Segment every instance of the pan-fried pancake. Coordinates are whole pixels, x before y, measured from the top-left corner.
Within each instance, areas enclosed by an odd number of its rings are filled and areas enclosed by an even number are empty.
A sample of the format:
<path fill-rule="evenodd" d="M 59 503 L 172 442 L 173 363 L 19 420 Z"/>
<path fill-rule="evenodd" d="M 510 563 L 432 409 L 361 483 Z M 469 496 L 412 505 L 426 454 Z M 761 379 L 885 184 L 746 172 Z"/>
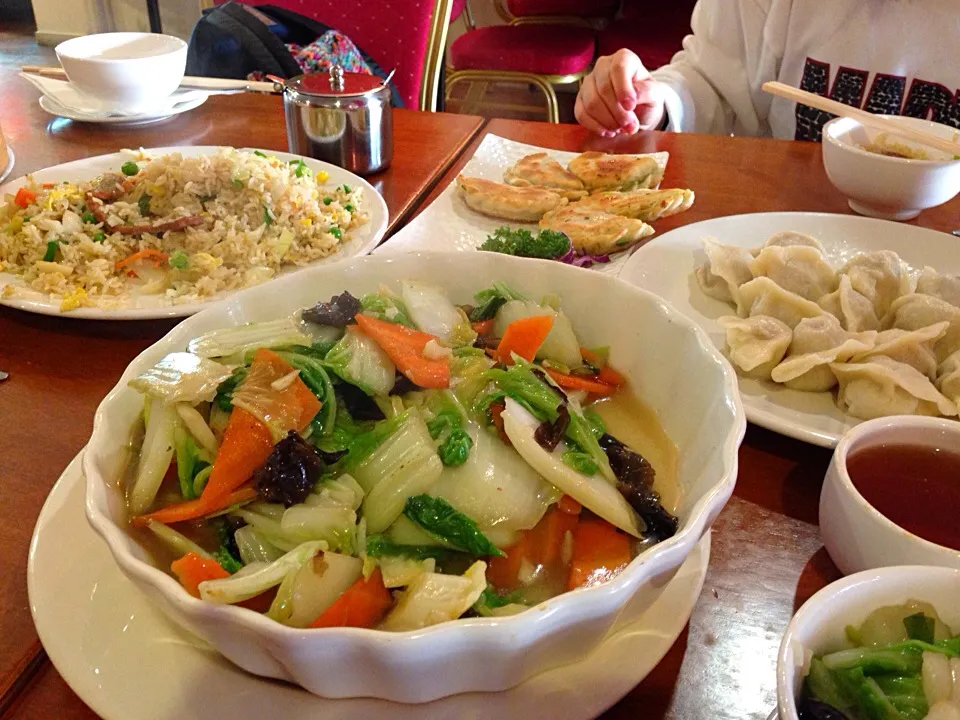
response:
<path fill-rule="evenodd" d="M 457 179 L 458 189 L 468 207 L 483 214 L 498 218 L 524 222 L 535 222 L 541 219 L 545 213 L 565 205 L 568 201 L 558 193 L 540 187 L 517 187 L 480 178 L 471 178 L 460 175 Z"/>
<path fill-rule="evenodd" d="M 524 157 L 506 171 L 504 181 L 511 185 L 519 187 L 528 187 L 533 186 L 545 188 L 558 193 L 571 200 L 576 200 L 588 195 L 582 182 L 558 162 L 544 153 L 536 153 Z"/>
<path fill-rule="evenodd" d="M 623 251 L 640 240 L 653 234 L 654 229 L 642 221 L 582 207 L 580 203 L 574 203 L 547 213 L 539 223 L 541 229 L 548 229 L 562 232 L 568 236 L 577 252 L 583 254 L 607 254 Z"/>
<path fill-rule="evenodd" d="M 590 151 L 576 156 L 568 165 L 570 172 L 580 179 L 589 191 L 605 190 L 629 190 L 655 187 L 662 178 L 663 172 L 654 158 L 641 155 L 619 155 Z"/>

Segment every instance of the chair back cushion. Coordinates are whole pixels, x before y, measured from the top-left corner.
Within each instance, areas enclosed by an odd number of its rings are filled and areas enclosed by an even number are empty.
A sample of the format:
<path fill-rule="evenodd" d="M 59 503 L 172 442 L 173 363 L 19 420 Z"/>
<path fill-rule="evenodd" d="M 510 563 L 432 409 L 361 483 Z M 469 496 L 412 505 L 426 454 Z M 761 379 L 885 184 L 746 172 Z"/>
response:
<path fill-rule="evenodd" d="M 611 16 L 618 8 L 619 0 L 506 0 L 507 10 L 516 17 L 547 16 L 562 16 L 588 18 Z"/>
<path fill-rule="evenodd" d="M 308 16 L 342 32 L 367 53 L 385 70 L 397 69 L 393 81 L 406 107 L 419 108 L 419 98 L 433 14 L 437 0 L 364 0 L 360 3 L 346 0 L 271 0 L 270 4 Z M 240 0 L 246 4 L 258 4 L 253 0 Z"/>

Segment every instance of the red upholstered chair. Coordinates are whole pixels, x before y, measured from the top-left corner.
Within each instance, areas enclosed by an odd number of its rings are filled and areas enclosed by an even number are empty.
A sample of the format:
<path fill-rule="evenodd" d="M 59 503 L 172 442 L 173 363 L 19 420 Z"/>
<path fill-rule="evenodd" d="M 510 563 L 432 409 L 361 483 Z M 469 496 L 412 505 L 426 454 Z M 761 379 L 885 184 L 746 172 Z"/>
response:
<path fill-rule="evenodd" d="M 574 6 L 591 8 L 590 16 L 596 16 L 596 7 L 617 4 L 606 0 L 507 0 L 507 5 L 501 7 L 510 24 L 477 28 L 472 26 L 468 3 L 467 13 L 468 31 L 453 42 L 448 52 L 449 70 L 446 81 L 447 98 L 452 87 L 460 82 L 512 82 L 532 85 L 540 90 L 546 97 L 548 120 L 555 123 L 559 122 L 559 109 L 554 85 L 580 81 L 589 69 L 595 54 L 595 30 L 582 19 L 586 14 L 567 23 L 556 22 L 560 13 Z M 514 16 L 513 11 L 521 10 L 538 12 L 535 16 Z"/>
<path fill-rule="evenodd" d="M 440 88 L 440 77 L 451 9 L 456 0 L 365 0 L 361 3 L 347 0 L 270 0 L 271 4 L 311 17 L 342 32 L 367 53 L 385 70 L 397 69 L 393 81 L 406 107 L 432 111 L 436 109 Z M 237 0 L 246 4 L 258 4 L 258 0 Z"/>
<path fill-rule="evenodd" d="M 669 63 L 675 53 L 682 49 L 682 39 L 690 32 L 690 18 L 697 0 L 674 0 L 670 3 L 656 2 L 649 0 L 625 0 L 621 19 L 617 23 L 598 32 L 597 43 L 597 56 L 609 55 L 622 48 L 630 49 L 637 54 L 648 69 L 653 69 Z"/>

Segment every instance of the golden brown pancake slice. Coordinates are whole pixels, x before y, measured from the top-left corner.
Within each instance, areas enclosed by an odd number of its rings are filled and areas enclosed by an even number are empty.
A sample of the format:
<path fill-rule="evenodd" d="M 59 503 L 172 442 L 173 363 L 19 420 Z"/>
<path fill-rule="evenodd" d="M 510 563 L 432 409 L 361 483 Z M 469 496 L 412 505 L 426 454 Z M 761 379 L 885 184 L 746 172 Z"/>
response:
<path fill-rule="evenodd" d="M 535 222 L 542 218 L 545 213 L 565 205 L 568 201 L 558 193 L 540 187 L 517 187 L 480 178 L 471 178 L 460 175 L 457 179 L 458 189 L 468 207 L 483 214 L 498 218 L 524 222 Z"/>
<path fill-rule="evenodd" d="M 629 191 L 604 191 L 595 193 L 579 201 L 579 207 L 599 210 L 621 216 L 652 222 L 658 219 L 683 212 L 689 209 L 694 201 L 694 191 L 685 189 L 670 189 L 660 190 L 641 189 Z"/>
<path fill-rule="evenodd" d="M 539 223 L 540 228 L 562 232 L 568 236 L 575 250 L 581 254 L 607 254 L 622 251 L 644 238 L 653 234 L 655 229 L 640 220 L 614 215 L 601 211 L 582 207 L 580 203 L 574 203 L 547 213 Z"/>
<path fill-rule="evenodd" d="M 662 180 L 663 172 L 654 158 L 641 155 L 619 155 L 590 151 L 576 156 L 568 165 L 570 172 L 580 179 L 588 190 L 629 190 L 654 187 Z"/>
<path fill-rule="evenodd" d="M 533 186 L 545 188 L 558 193 L 571 200 L 576 200 L 584 197 L 587 193 L 582 182 L 558 162 L 544 153 L 536 153 L 524 157 L 506 171 L 504 178 L 505 182 L 511 185 L 519 187 L 528 187 Z"/>

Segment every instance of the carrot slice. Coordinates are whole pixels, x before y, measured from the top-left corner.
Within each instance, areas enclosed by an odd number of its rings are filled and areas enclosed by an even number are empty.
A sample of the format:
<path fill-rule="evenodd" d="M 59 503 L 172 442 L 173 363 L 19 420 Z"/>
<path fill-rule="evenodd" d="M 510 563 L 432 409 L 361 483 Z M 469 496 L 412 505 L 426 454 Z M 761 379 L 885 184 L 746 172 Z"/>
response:
<path fill-rule="evenodd" d="M 261 421 L 245 409 L 235 407 L 230 416 L 221 445 L 217 454 L 207 483 L 203 490 L 201 497 L 209 501 L 215 498 L 224 496 L 247 481 L 253 474 L 269 457 L 274 447 L 274 441 L 270 429 Z"/>
<path fill-rule="evenodd" d="M 22 208 L 26 208 L 37 199 L 37 194 L 28 188 L 24 187 L 20 187 L 16 193 L 14 199 L 15 204 Z"/>
<path fill-rule="evenodd" d="M 145 248 L 123 259 L 115 264 L 115 269 L 120 269 L 139 260 L 150 260 L 157 267 L 168 261 L 168 255 L 162 252 L 152 248 Z"/>
<path fill-rule="evenodd" d="M 300 408 L 299 418 L 295 427 L 282 429 L 286 430 L 293 429 L 301 431 L 307 427 L 321 408 L 322 404 L 316 396 L 307 386 L 299 376 L 286 389 L 276 392 L 284 394 L 281 401 Z M 268 365 L 277 380 L 294 371 L 293 367 L 277 353 L 267 348 L 260 348 L 254 353 L 253 364 Z"/>
<path fill-rule="evenodd" d="M 199 598 L 200 594 L 198 587 L 201 582 L 229 577 L 229 573 L 215 560 L 211 558 L 205 558 L 195 552 L 189 552 L 171 564 L 171 570 L 177 577 L 184 588 L 190 595 Z"/>
<path fill-rule="evenodd" d="M 333 604 L 311 623 L 311 628 L 334 627 L 358 627 L 371 628 L 379 622 L 393 603 L 393 598 L 384 585 L 380 569 L 375 569 L 367 580 L 361 577 L 342 594 Z"/>
<path fill-rule="evenodd" d="M 132 517 L 131 524 L 138 527 L 145 526 L 147 521 L 152 519 L 165 524 L 176 523 L 194 519 L 217 512 L 236 504 L 254 500 L 257 496 L 257 491 L 252 487 L 244 487 L 233 491 L 226 495 L 214 498 L 207 498 L 203 495 L 197 499 L 167 506 L 149 514 Z"/>
<path fill-rule="evenodd" d="M 578 524 L 579 516 L 562 512 L 557 508 L 551 507 L 537 525 L 530 532 L 532 539 L 535 553 L 533 559 L 538 564 L 552 569 L 558 567 L 561 557 L 562 548 L 566 532 L 574 530 Z"/>
<path fill-rule="evenodd" d="M 589 376 L 585 377 L 573 375 L 565 374 L 550 368 L 544 368 L 545 372 L 563 389 L 578 390 L 583 390 L 597 395 L 606 396 L 616 393 L 618 387 L 601 382 L 594 376 Z"/>
<path fill-rule="evenodd" d="M 568 495 L 564 495 L 558 503 L 558 509 L 562 512 L 573 515 L 579 515 L 582 509 L 582 505 L 577 501 Z"/>
<path fill-rule="evenodd" d="M 491 557 L 488 561 L 486 575 L 487 581 L 500 591 L 507 592 L 517 589 L 521 584 L 519 580 L 520 569 L 524 558 L 529 560 L 533 553 L 533 545 L 529 531 L 523 531 L 518 542 L 505 550 L 505 555 L 500 557 Z"/>
<path fill-rule="evenodd" d="M 512 364 L 511 354 L 515 353 L 529 362 L 532 362 L 537 352 L 542 345 L 553 326 L 553 316 L 544 315 L 518 319 L 508 325 L 504 332 L 497 350 L 501 363 Z"/>
<path fill-rule="evenodd" d="M 524 560 L 535 568 L 542 566 L 548 573 L 562 572 L 562 552 L 565 534 L 575 529 L 579 519 L 578 515 L 567 513 L 552 507 L 534 528 L 523 532 L 518 542 L 505 550 L 505 557 L 488 559 L 487 580 L 497 589 L 503 591 L 511 591 L 523 585 L 519 576 Z"/>
<path fill-rule="evenodd" d="M 359 330 L 374 340 L 387 354 L 400 372 L 416 385 L 426 388 L 449 388 L 450 378 L 450 365 L 447 359 L 432 359 L 424 357 L 423 352 L 427 343 L 432 340 L 437 341 L 435 336 L 398 324 L 361 314 L 357 314 L 355 318 Z"/>
<path fill-rule="evenodd" d="M 618 531 L 614 526 L 598 517 L 582 519 L 573 530 L 573 548 L 570 571 L 568 577 L 568 589 L 596 585 L 611 579 L 626 567 L 631 560 L 630 541 L 627 535 Z"/>
<path fill-rule="evenodd" d="M 486 320 L 471 323 L 471 328 L 481 336 L 489 335 L 492 331 L 495 319 L 491 318 Z"/>
<path fill-rule="evenodd" d="M 597 380 L 605 384 L 616 386 L 623 385 L 626 381 L 625 377 L 608 365 L 600 369 L 596 376 Z"/>

